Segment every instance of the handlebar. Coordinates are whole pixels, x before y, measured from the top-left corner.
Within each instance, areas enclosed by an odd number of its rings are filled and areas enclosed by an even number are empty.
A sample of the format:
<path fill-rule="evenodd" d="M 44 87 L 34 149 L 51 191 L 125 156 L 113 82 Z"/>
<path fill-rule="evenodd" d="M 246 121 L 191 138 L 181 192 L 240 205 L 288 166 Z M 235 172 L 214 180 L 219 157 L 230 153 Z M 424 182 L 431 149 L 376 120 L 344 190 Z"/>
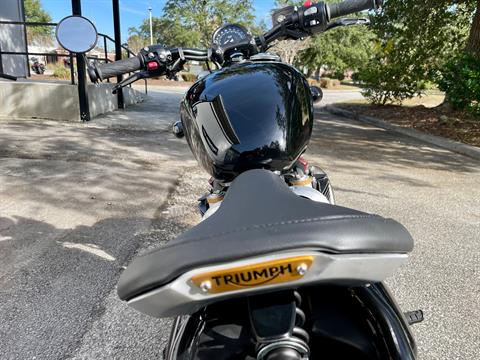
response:
<path fill-rule="evenodd" d="M 108 78 L 143 69 L 144 65 L 143 57 L 137 54 L 137 56 L 122 60 L 119 60 L 112 63 L 108 63 L 99 65 L 89 66 L 88 71 L 89 76 L 92 82 L 96 82 L 99 80 L 103 80 Z"/>
<path fill-rule="evenodd" d="M 330 18 L 342 17 L 348 15 L 366 10 L 375 9 L 382 5 L 383 1 L 379 0 L 347 0 L 340 3 L 328 5 L 330 12 Z"/>
<path fill-rule="evenodd" d="M 331 19 L 370 9 L 376 9 L 382 6 L 384 0 L 347 0 L 340 3 L 329 5 L 323 2 L 313 4 L 309 1 L 300 7 L 291 6 L 280 10 L 289 12 L 281 20 L 274 24 L 273 28 L 263 35 L 255 38 L 253 54 L 258 53 L 257 47 L 262 51 L 268 50 L 268 44 L 278 39 L 299 39 L 328 30 L 328 25 Z M 187 60 L 208 61 L 223 63 L 223 52 L 219 49 L 211 49 L 205 50 L 185 48 L 167 48 L 160 45 L 152 45 L 141 50 L 137 56 L 111 63 L 89 66 L 88 73 L 91 80 L 93 82 L 139 70 L 145 70 L 140 78 L 165 75 L 170 76 L 181 70 L 183 65 Z M 243 44 L 248 47 L 251 43 Z"/>

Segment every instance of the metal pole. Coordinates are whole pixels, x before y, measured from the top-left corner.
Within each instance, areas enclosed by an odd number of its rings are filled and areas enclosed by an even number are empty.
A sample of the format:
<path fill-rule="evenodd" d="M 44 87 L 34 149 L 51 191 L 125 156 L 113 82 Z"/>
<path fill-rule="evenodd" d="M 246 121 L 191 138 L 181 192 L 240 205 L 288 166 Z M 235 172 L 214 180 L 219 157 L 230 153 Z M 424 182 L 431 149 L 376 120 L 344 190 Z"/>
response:
<path fill-rule="evenodd" d="M 71 52 L 69 58 L 70 64 L 69 68 L 70 66 L 71 83 L 73 85 L 75 85 L 75 81 L 74 66 L 74 58 Z"/>
<path fill-rule="evenodd" d="M 21 5 L 22 16 L 24 32 L 25 50 L 26 48 L 25 52 L 27 53 L 26 57 L 26 61 L 27 71 L 28 77 L 31 77 L 30 67 L 29 63 L 28 48 L 27 29 L 27 27 L 25 23 L 26 21 L 24 0 L 20 3 Z"/>
<path fill-rule="evenodd" d="M 121 36 L 120 19 L 119 4 L 119 0 L 112 0 L 113 10 L 114 33 L 115 43 L 115 60 L 117 61 L 122 59 L 122 51 Z M 125 108 L 124 103 L 123 92 L 120 88 L 117 93 L 118 103 L 118 108 L 121 109 Z M 117 78 L 117 83 L 121 82 L 124 76 L 120 75 Z"/>
<path fill-rule="evenodd" d="M 89 106 L 87 86 L 86 75 L 86 65 L 85 58 L 83 54 L 76 54 L 77 69 L 78 81 L 79 105 L 80 105 L 80 116 L 82 121 L 90 121 L 90 111 Z M 81 0 L 72 0 L 72 15 L 81 15 Z"/>
<path fill-rule="evenodd" d="M 1 47 L 1 43 L 0 46 L 0 74 L 3 74 L 3 69 L 2 56 Z"/>
<path fill-rule="evenodd" d="M 103 37 L 104 41 L 105 58 L 105 63 L 107 64 L 108 62 L 108 58 L 107 39 L 104 35 Z M 107 82 L 110 83 L 110 78 L 107 78 Z"/>
<path fill-rule="evenodd" d="M 148 9 L 149 11 L 149 17 L 150 33 L 150 42 L 152 46 L 153 44 L 153 35 L 152 18 L 152 8 L 150 5 Z"/>

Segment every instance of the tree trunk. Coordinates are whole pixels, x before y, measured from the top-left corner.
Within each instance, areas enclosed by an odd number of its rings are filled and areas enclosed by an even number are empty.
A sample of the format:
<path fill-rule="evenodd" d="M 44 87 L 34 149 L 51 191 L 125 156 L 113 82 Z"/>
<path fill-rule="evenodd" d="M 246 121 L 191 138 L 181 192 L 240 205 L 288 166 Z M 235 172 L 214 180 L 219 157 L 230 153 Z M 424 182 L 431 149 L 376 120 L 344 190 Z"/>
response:
<path fill-rule="evenodd" d="M 480 0 L 477 0 L 477 10 L 473 21 L 467 46 L 466 50 L 471 53 L 478 58 L 480 58 Z"/>

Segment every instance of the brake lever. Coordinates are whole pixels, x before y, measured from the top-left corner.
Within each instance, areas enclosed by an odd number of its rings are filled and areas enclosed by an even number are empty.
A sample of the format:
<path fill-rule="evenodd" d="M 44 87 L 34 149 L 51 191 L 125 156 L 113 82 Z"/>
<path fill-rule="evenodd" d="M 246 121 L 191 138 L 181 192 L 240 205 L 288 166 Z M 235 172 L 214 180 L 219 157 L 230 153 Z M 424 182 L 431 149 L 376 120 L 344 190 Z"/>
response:
<path fill-rule="evenodd" d="M 118 90 L 135 82 L 141 79 L 148 78 L 149 76 L 148 71 L 144 71 L 142 72 L 137 72 L 132 75 L 129 77 L 123 80 L 119 83 L 114 86 L 111 93 L 115 94 L 119 91 Z"/>
<path fill-rule="evenodd" d="M 368 25 L 370 24 L 370 20 L 366 18 L 342 18 L 328 24 L 326 30 L 324 31 L 327 31 L 340 26 L 345 26 L 364 25 Z"/>

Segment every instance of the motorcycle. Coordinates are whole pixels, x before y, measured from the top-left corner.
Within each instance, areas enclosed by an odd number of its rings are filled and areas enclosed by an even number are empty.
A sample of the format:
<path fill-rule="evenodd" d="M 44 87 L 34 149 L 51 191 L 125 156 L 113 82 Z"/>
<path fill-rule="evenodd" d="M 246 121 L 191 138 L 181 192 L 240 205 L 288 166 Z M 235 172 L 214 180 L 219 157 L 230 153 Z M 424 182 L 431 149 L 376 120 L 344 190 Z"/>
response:
<path fill-rule="evenodd" d="M 39 61 L 35 56 L 34 58 L 32 58 L 33 63 L 31 66 L 31 70 L 37 74 L 43 74 L 45 71 L 45 65 Z"/>
<path fill-rule="evenodd" d="M 349 0 L 333 5 L 307 2 L 302 6 L 289 6 L 273 12 L 273 28 L 261 36 L 252 36 L 242 25 L 226 24 L 214 32 L 211 49 L 170 48 L 160 45 L 146 46 L 137 56 L 107 64 L 88 66 L 89 77 L 94 83 L 114 76 L 135 72 L 114 86 L 114 92 L 142 78 L 176 75 L 188 60 L 203 61 L 216 67 L 198 79 L 186 93 L 180 107 L 181 120 L 173 124 L 174 135 L 185 138 L 197 161 L 211 176 L 211 191 L 199 200 L 199 209 L 203 217 L 200 223 L 165 246 L 133 260 L 121 276 L 118 286 L 118 296 L 140 312 L 156 317 L 174 317 L 170 339 L 164 350 L 164 359 L 256 359 L 260 360 L 339 359 L 416 359 L 416 345 L 408 326 L 422 320 L 424 315 L 420 310 L 402 313 L 383 281 L 404 264 L 413 248 L 413 240 L 407 230 L 394 220 L 335 205 L 333 191 L 327 175 L 302 157 L 311 136 L 313 123 L 313 103 L 319 92 L 310 88 L 303 74 L 267 50 L 275 40 L 304 38 L 341 26 L 365 23 L 362 19 L 333 19 L 382 6 L 382 0 Z M 60 23 L 57 30 L 58 42 L 66 48 L 81 52 L 78 41 L 84 41 L 86 50 L 97 35 L 87 36 L 92 25 L 78 18 L 72 20 L 82 37 L 78 39 Z"/>

